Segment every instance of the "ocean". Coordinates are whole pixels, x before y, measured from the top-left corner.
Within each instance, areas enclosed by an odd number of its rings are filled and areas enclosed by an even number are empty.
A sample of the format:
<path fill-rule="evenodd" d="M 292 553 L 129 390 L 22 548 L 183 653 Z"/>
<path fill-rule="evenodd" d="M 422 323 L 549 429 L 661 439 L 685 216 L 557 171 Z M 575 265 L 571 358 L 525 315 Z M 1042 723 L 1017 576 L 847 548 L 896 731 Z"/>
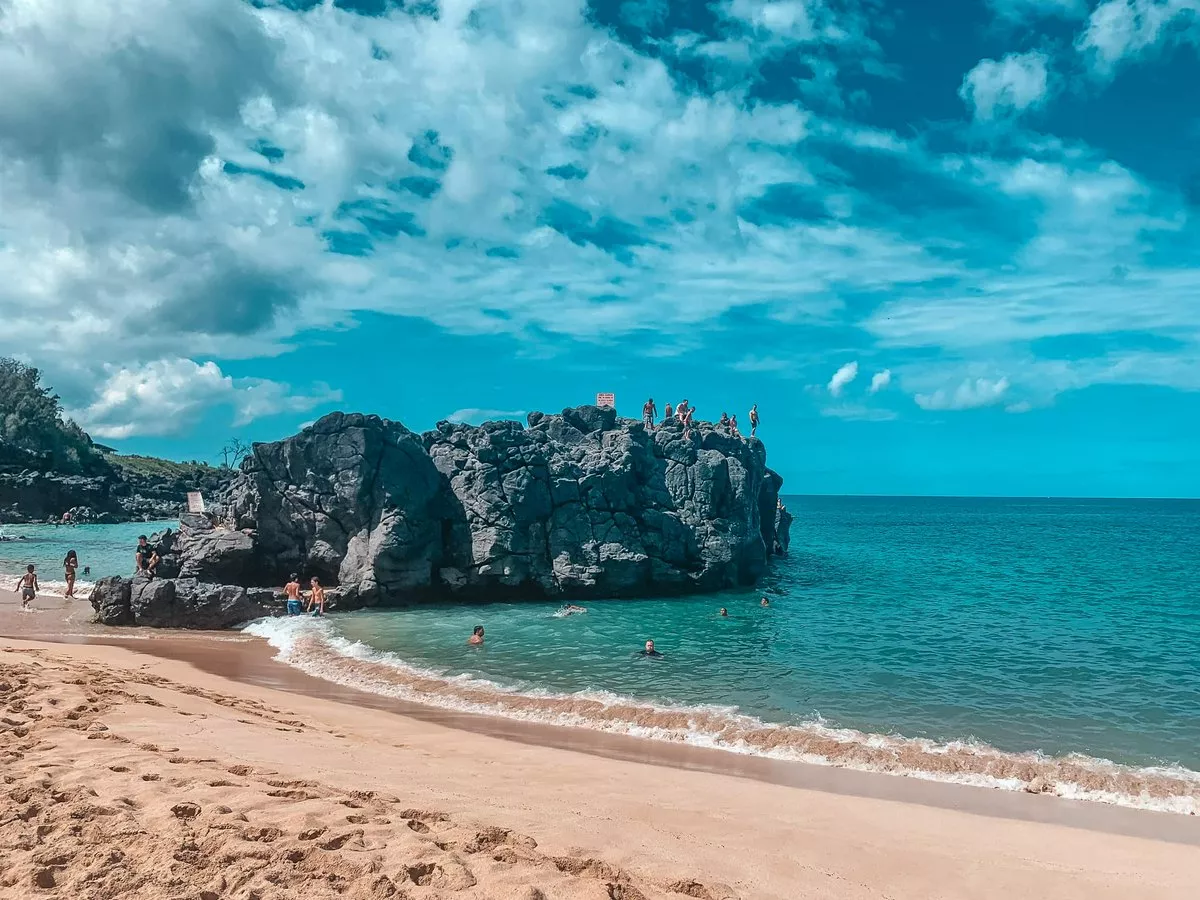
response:
<path fill-rule="evenodd" d="M 794 516 L 791 552 L 757 588 L 695 597 L 590 602 L 586 613 L 563 616 L 552 603 L 427 606 L 255 623 L 248 630 L 271 641 L 284 661 L 341 684 L 435 705 L 761 755 L 1189 813 L 1200 811 L 1200 599 L 1196 588 L 1200 549 L 1200 502 L 1196 501 L 785 497 Z M 653 661 L 634 655 L 651 638 L 665 657 Z M 483 648 L 465 645 L 476 623 L 487 629 Z"/>
<path fill-rule="evenodd" d="M 75 549 L 80 565 L 77 576 L 77 593 L 85 596 L 91 582 L 107 575 L 132 575 L 134 568 L 134 549 L 140 534 L 150 535 L 167 527 L 178 528 L 178 521 L 166 522 L 137 522 L 108 525 L 55 526 L 51 525 L 0 525 L 0 554 L 0 578 L 12 578 L 13 584 L 28 564 L 35 564 L 44 593 L 61 593 L 65 586 L 62 562 L 69 550 Z M 84 575 L 84 567 L 90 567 L 90 574 Z"/>

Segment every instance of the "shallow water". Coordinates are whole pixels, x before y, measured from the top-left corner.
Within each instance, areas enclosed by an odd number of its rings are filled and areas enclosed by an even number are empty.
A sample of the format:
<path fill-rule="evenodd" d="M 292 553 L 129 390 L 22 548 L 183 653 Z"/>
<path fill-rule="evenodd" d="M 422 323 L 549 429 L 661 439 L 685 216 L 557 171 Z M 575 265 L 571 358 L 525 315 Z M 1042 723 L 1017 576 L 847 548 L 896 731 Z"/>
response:
<path fill-rule="evenodd" d="M 1194 812 L 1200 799 L 1200 606 L 1193 586 L 1200 553 L 1200 502 L 848 498 L 790 498 L 795 516 L 792 553 L 757 590 L 681 599 L 590 603 L 588 614 L 557 618 L 554 604 L 455 605 L 333 616 L 324 623 L 278 621 L 254 626 L 294 663 L 325 677 L 435 703 L 765 754 L 1020 788 L 1039 778 L 1063 793 Z M 648 637 L 667 657 L 653 662 L 633 656 Z M 488 642 L 478 650 L 464 644 L 474 624 L 486 625 Z M 764 592 L 773 602 L 768 610 L 757 605 Z"/>
<path fill-rule="evenodd" d="M 0 537 L 24 537 L 25 540 L 0 540 L 0 577 L 16 579 L 29 563 L 35 565 L 45 592 L 57 592 L 62 587 L 64 575 L 62 564 L 68 550 L 75 549 L 79 559 L 77 590 L 83 590 L 86 584 L 104 576 L 132 574 L 134 567 L 134 550 L 139 534 L 150 535 L 167 527 L 178 528 L 178 522 L 133 522 L 111 525 L 54 526 L 50 525 L 0 525 Z M 90 575 L 84 575 L 84 567 L 90 567 Z"/>

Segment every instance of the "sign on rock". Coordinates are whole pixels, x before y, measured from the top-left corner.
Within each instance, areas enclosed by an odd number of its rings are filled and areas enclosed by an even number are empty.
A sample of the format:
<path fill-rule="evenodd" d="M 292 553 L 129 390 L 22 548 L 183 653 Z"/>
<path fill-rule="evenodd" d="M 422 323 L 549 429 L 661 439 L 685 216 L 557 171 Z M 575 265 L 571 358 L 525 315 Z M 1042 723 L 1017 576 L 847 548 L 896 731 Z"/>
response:
<path fill-rule="evenodd" d="M 596 393 L 596 406 L 603 407 L 615 408 L 615 393 Z"/>
<path fill-rule="evenodd" d="M 205 503 L 201 492 L 188 492 L 187 497 L 187 505 L 189 513 L 201 514 L 205 512 Z"/>

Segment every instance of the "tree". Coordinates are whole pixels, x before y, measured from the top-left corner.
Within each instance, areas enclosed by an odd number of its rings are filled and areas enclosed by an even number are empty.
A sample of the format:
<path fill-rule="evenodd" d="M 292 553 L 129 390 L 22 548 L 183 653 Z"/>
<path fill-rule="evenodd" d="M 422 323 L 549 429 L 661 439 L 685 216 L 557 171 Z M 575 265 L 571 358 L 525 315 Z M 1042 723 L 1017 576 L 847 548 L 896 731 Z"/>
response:
<path fill-rule="evenodd" d="M 105 467 L 104 461 L 95 449 L 89 436 L 73 421 L 63 416 L 59 396 L 41 385 L 41 374 L 38 369 L 11 358 L 0 358 L 0 440 L 19 449 L 45 457 L 52 470 L 65 472 L 98 471 Z"/>
<path fill-rule="evenodd" d="M 251 445 L 237 438 L 231 438 L 229 442 L 221 449 L 220 453 L 222 457 L 222 467 L 227 469 L 237 467 L 251 452 Z"/>

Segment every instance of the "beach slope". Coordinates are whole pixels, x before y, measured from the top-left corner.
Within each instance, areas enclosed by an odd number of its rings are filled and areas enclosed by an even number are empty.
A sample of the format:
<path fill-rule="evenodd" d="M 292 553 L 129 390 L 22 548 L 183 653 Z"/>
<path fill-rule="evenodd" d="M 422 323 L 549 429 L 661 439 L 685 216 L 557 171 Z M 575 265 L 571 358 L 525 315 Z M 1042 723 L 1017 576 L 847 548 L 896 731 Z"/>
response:
<path fill-rule="evenodd" d="M 182 663 L 107 646 L 50 644 L 3 639 L 0 650 L 0 896 L 108 898 L 582 898 L 1010 898 L 1183 898 L 1200 879 L 1200 848 L 1192 841 L 1171 842 L 767 784 L 728 776 L 617 760 L 468 733 L 386 712 L 229 681 Z"/>

